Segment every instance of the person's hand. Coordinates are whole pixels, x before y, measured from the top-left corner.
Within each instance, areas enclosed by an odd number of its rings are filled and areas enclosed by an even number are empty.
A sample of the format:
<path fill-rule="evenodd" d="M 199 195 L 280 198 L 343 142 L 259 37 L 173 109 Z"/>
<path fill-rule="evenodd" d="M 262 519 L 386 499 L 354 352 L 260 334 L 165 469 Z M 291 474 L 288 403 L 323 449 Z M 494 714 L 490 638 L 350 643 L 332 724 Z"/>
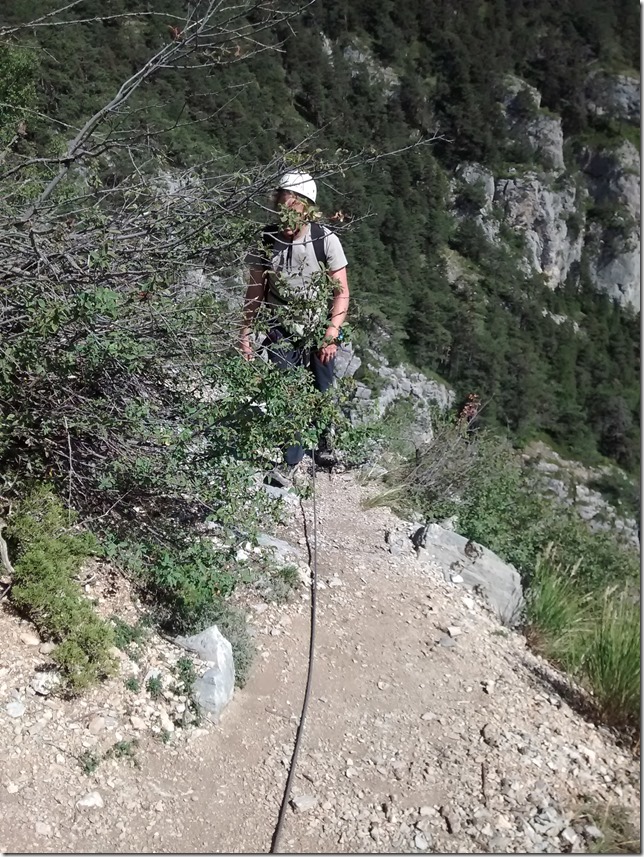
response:
<path fill-rule="evenodd" d="M 243 357 L 249 361 L 254 359 L 254 353 L 248 336 L 241 336 L 239 342 L 239 347 Z"/>
<path fill-rule="evenodd" d="M 323 364 L 326 364 L 335 358 L 337 351 L 336 337 L 338 332 L 337 332 L 336 328 L 330 327 L 327 331 L 322 345 L 318 352 L 318 357 Z"/>
<path fill-rule="evenodd" d="M 329 362 L 335 358 L 337 351 L 337 345 L 334 343 L 330 343 L 320 348 L 318 352 L 318 356 L 321 362 L 325 364 Z"/>

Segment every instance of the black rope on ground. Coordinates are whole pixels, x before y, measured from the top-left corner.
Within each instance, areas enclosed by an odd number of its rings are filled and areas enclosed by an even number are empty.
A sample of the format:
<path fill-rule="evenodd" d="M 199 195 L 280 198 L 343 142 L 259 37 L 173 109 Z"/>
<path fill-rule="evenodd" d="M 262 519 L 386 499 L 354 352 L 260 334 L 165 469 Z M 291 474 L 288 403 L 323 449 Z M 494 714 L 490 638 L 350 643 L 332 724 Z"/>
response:
<path fill-rule="evenodd" d="M 290 766 L 276 827 L 273 836 L 270 853 L 280 853 L 278 849 L 286 811 L 289 802 L 291 789 L 296 767 L 312 685 L 313 666 L 316 623 L 317 569 L 317 517 L 316 494 L 316 467 L 313 455 L 313 450 L 310 451 L 313 464 L 312 494 L 313 506 L 313 546 L 311 568 L 311 586 L 310 633 L 307 680 L 301 714 L 299 722 Z M 309 560 L 311 560 L 311 551 L 306 524 L 306 518 L 304 518 L 305 535 L 309 554 Z"/>

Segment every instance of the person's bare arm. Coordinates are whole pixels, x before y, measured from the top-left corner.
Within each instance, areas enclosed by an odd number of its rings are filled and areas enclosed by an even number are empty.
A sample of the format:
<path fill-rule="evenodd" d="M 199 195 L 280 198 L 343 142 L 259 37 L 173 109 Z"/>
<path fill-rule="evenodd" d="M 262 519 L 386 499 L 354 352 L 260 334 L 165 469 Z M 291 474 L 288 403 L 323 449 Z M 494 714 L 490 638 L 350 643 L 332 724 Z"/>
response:
<path fill-rule="evenodd" d="M 347 316 L 350 296 L 347 275 L 347 268 L 345 267 L 329 274 L 338 283 L 334 288 L 334 296 L 332 305 L 330 322 L 324 338 L 329 342 L 320 349 L 319 356 L 322 362 L 326 363 L 335 357 L 337 350 L 336 340 L 341 327 Z"/>
<path fill-rule="evenodd" d="M 253 320 L 264 299 L 264 272 L 261 268 L 253 267 L 250 270 L 249 283 L 245 297 L 243 313 L 243 321 L 239 339 L 239 346 L 242 353 L 246 359 L 252 359 L 253 353 L 250 343 L 250 334 Z"/>

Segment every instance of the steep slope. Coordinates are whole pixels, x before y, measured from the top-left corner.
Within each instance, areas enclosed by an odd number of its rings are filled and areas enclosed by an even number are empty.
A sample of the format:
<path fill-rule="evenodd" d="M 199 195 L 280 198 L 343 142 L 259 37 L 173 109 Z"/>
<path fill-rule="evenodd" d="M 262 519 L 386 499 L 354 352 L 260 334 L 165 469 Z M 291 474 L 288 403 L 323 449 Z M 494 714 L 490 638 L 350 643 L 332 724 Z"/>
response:
<path fill-rule="evenodd" d="M 320 560 L 319 625 L 313 693 L 294 791 L 297 810 L 288 815 L 281 847 L 291 852 L 560 852 L 585 849 L 598 834 L 581 805 L 593 800 L 605 807 L 623 807 L 636 824 L 638 816 L 638 764 L 605 730 L 596 728 L 571 707 L 570 687 L 529 650 L 521 636 L 502 627 L 471 594 L 445 579 L 436 561 L 419 562 L 411 549 L 394 556 L 385 545 L 384 531 L 403 533 L 406 525 L 382 508 L 365 512 L 360 502 L 372 493 L 345 475 L 318 479 Z M 304 688 L 308 633 L 308 594 L 304 591 L 283 607 L 247 603 L 261 653 L 245 689 L 236 694 L 219 727 L 176 733 L 165 747 L 153 736 L 144 694 L 124 696 L 121 677 L 91 694 L 81 705 L 23 693 L 37 660 L 18 635 L 25 632 L 7 610 L 0 615 L 5 651 L 11 656 L 0 683 L 3 769 L 0 784 L 0 848 L 5 851 L 218 852 L 267 852 L 276 818 Z M 125 753 L 102 763 L 92 774 L 83 773 L 76 759 L 83 752 L 98 755 L 119 740 L 123 745 L 137 737 L 140 769 L 132 768 Z M 305 558 L 301 513 L 296 510 L 281 534 Z M 9 720 L 6 703 L 16 687 L 27 701 L 24 716 Z M 157 665 L 165 671 L 174 656 L 168 651 Z M 151 665 L 147 658 L 137 668 L 142 676 Z M 305 501 L 309 535 L 312 503 Z"/>
<path fill-rule="evenodd" d="M 475 391 L 489 404 L 483 417 L 524 441 L 543 432 L 578 457 L 608 456 L 635 473 L 639 460 L 639 335 L 638 168 L 639 126 L 637 8 L 623 1 L 542 3 L 470 0 L 449 9 L 444 2 L 372 3 L 318 0 L 287 24 L 261 34 L 267 46 L 283 48 L 206 70 L 168 70 L 143 88 L 121 120 L 135 128 L 171 128 L 154 148 L 165 168 L 217 158 L 219 166 L 237 172 L 306 141 L 304 152 L 322 173 L 326 158 L 349 151 L 373 154 L 404 148 L 437 132 L 435 143 L 322 182 L 321 205 L 327 215 L 341 208 L 354 226 L 344 232 L 356 302 L 353 321 L 393 359 L 410 358 L 421 368 L 444 376 L 463 398 Z M 40 107 L 77 126 L 169 35 L 164 18 L 141 20 L 125 17 L 64 28 L 44 28 L 21 34 L 37 62 L 32 76 Z M 30 115 L 21 147 L 37 146 L 58 134 Z M 472 166 L 492 182 L 491 199 L 461 177 Z M 8 23 L 27 20 L 37 5 L 12 2 L 5 11 Z M 456 253 L 473 277 L 450 278 L 446 258 Z M 142 8 L 133 0 L 119 0 L 110 11 L 127 16 Z M 181 15 L 186 8 L 181 0 L 164 0 L 156 10 Z M 104 180 L 110 184 L 130 162 L 106 165 Z M 97 0 L 87 0 L 82 7 L 89 18 L 102 10 Z M 489 201 L 484 225 L 478 217 Z"/>

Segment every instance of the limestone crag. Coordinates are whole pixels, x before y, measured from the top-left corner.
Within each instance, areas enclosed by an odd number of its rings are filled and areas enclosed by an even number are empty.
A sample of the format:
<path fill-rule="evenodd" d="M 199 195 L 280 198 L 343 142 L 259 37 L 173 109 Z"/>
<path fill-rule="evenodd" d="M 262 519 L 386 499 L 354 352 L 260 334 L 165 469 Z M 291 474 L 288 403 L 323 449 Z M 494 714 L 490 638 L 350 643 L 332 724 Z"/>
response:
<path fill-rule="evenodd" d="M 625 141 L 616 149 L 606 149 L 594 150 L 587 146 L 580 155 L 580 166 L 586 179 L 591 198 L 600 211 L 605 212 L 602 221 L 594 223 L 589 233 L 590 273 L 597 287 L 623 303 L 639 309 L 640 297 L 640 234 L 639 225 L 641 213 L 640 174 L 640 163 L 638 150 L 629 142 Z"/>
<path fill-rule="evenodd" d="M 527 144 L 541 164 L 549 170 L 560 172 L 565 169 L 564 150 L 564 139 L 561 118 L 541 108 L 541 93 L 525 81 L 513 75 L 507 75 L 504 80 L 504 87 L 501 95 L 500 102 L 510 136 L 513 141 Z"/>
<path fill-rule="evenodd" d="M 553 187 L 551 183 L 535 172 L 528 172 L 523 175 L 496 181 L 494 202 L 501 208 L 506 223 L 524 236 L 526 250 L 526 258 L 534 271 L 545 275 L 549 285 L 553 288 L 563 284 L 573 265 L 580 261 L 584 242 L 583 230 L 570 224 L 581 209 L 584 195 L 571 180 L 561 182 L 559 188 Z"/>
<path fill-rule="evenodd" d="M 640 80 L 634 76 L 622 74 L 611 74 L 601 71 L 597 71 L 590 74 L 586 82 L 585 91 L 586 105 L 590 112 L 600 116 L 605 115 L 619 120 L 626 121 L 636 126 L 640 125 Z"/>
<path fill-rule="evenodd" d="M 536 167 L 525 172 L 511 166 L 502 178 L 478 163 L 461 163 L 451 184 L 451 201 L 456 218 L 474 219 L 491 243 L 500 244 L 502 223 L 524 238 L 525 251 L 518 263 L 524 272 L 542 274 L 551 288 L 557 288 L 579 269 L 583 254 L 596 289 L 607 293 L 621 304 L 638 310 L 640 303 L 640 163 L 638 149 L 625 139 L 617 148 L 583 146 L 575 164 L 565 164 L 564 139 L 560 118 L 541 108 L 541 93 L 516 76 L 507 75 L 499 100 L 511 144 L 531 151 Z M 608 115 L 622 121 L 639 123 L 639 81 L 633 77 L 597 75 L 590 77 L 586 92 L 588 112 Z M 459 202 L 458 184 L 479 188 L 479 198 L 471 196 L 464 205 Z"/>

